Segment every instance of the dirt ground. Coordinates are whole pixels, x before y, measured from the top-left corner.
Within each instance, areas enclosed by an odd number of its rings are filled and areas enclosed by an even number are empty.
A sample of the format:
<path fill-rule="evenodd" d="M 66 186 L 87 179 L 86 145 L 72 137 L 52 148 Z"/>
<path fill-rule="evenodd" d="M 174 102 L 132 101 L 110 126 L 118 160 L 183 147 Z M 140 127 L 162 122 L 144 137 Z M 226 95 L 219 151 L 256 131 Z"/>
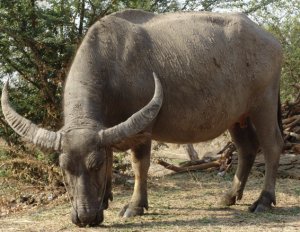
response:
<path fill-rule="evenodd" d="M 230 186 L 233 175 L 233 169 L 223 177 L 219 176 L 216 171 L 210 171 L 179 174 L 168 174 L 168 172 L 153 164 L 150 171 L 149 184 L 149 209 L 144 216 L 126 219 L 118 217 L 118 212 L 129 199 L 132 193 L 133 183 L 129 180 L 122 184 L 115 185 L 113 189 L 114 200 L 105 214 L 104 224 L 99 227 L 93 228 L 79 228 L 72 224 L 70 218 L 70 211 L 71 207 L 68 202 L 66 194 L 55 199 L 49 204 L 32 207 L 0 217 L 0 231 L 98 231 L 238 231 L 247 231 L 251 232 L 264 231 L 300 231 L 300 180 L 279 178 L 277 184 L 277 206 L 268 213 L 253 214 L 248 212 L 248 206 L 258 198 L 263 184 L 263 173 L 253 169 L 242 200 L 236 205 L 229 208 L 222 208 L 218 207 L 218 201 L 224 191 Z M 174 162 L 186 158 L 184 151 L 176 146 L 170 146 L 153 151 L 154 156 L 166 156 L 167 152 Z M 197 151 L 203 153 L 202 149 L 212 151 L 210 144 L 204 144 L 201 148 L 196 147 Z M 221 146 L 227 141 L 219 141 L 217 145 Z M 214 148 L 218 149 L 215 143 Z"/>

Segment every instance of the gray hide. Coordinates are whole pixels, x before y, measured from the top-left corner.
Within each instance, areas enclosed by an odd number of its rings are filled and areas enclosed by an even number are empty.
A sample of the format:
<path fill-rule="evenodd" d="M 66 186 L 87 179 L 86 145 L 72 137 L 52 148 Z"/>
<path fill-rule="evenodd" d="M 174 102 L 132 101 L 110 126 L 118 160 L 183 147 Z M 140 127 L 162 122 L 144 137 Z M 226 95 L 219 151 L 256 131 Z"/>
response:
<path fill-rule="evenodd" d="M 89 30 L 77 52 L 69 73 L 64 92 L 64 127 L 58 132 L 60 136 L 53 136 L 51 148 L 57 147 L 57 138 L 62 138 L 60 163 L 67 177 L 71 193 L 74 197 L 72 219 L 78 225 L 97 225 L 103 221 L 103 211 L 108 205 L 108 198 L 111 198 L 111 157 L 113 148 L 121 150 L 132 149 L 132 164 L 135 175 L 134 191 L 130 201 L 119 214 L 126 217 L 140 215 L 148 208 L 147 189 L 147 176 L 150 160 L 151 139 L 174 143 L 193 143 L 208 140 L 216 137 L 228 129 L 239 152 L 239 163 L 231 188 L 221 200 L 223 205 L 231 205 L 241 198 L 252 165 L 259 145 L 265 154 L 266 166 L 265 182 L 261 194 L 249 209 L 254 212 L 266 211 L 275 201 L 275 179 L 282 142 L 277 120 L 279 84 L 282 56 L 281 46 L 273 36 L 260 28 L 243 14 L 191 13 L 173 13 L 157 15 L 135 10 L 128 10 L 107 16 L 96 22 Z M 157 74 L 156 94 L 150 103 L 154 90 L 153 71 Z M 129 118 L 138 111 L 139 116 Z M 41 136 L 43 140 L 47 140 L 45 136 Z M 139 110 L 148 104 L 145 109 Z"/>

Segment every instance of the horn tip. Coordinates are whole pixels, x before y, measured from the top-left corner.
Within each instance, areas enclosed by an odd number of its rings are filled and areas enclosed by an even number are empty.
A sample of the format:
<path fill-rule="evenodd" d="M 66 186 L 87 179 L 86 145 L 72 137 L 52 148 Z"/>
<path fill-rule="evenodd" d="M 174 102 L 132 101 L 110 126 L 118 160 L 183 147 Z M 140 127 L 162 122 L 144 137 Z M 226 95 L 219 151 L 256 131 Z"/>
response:
<path fill-rule="evenodd" d="M 156 74 L 157 73 L 153 72 L 154 82 L 155 82 L 155 86 L 158 86 L 156 85 L 160 86 L 160 80 Z"/>
<path fill-rule="evenodd" d="M 9 78 L 4 84 L 3 89 L 7 89 L 9 85 L 9 80 L 10 82 Z"/>
<path fill-rule="evenodd" d="M 1 100 L 2 104 L 5 104 L 7 102 L 8 96 L 8 92 L 9 80 L 7 80 L 4 84 L 2 91 Z"/>

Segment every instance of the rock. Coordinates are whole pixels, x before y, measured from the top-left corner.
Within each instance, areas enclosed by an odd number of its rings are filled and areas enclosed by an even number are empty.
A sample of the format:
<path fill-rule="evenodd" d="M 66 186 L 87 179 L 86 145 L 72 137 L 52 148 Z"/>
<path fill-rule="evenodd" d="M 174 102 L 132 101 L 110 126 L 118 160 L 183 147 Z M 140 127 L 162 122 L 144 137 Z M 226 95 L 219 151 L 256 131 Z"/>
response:
<path fill-rule="evenodd" d="M 54 193 L 50 193 L 52 194 L 49 194 L 47 200 L 49 201 L 53 201 L 56 197 L 57 199 L 57 195 Z"/>

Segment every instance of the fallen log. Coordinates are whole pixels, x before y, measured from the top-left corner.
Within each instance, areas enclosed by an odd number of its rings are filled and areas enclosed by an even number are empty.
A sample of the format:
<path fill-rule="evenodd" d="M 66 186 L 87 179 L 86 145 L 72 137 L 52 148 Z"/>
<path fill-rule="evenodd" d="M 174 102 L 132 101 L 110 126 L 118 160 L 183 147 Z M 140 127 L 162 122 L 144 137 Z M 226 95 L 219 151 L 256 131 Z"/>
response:
<path fill-rule="evenodd" d="M 282 119 L 284 131 L 284 144 L 285 142 L 284 150 L 292 153 L 299 154 L 300 154 L 300 148 L 299 150 L 300 142 L 300 91 L 298 91 L 298 95 L 294 98 L 295 100 L 291 102 L 288 101 L 283 104 L 281 110 L 282 108 L 283 121 Z M 296 84 L 291 85 L 298 90 L 300 90 L 300 84 Z"/>
<path fill-rule="evenodd" d="M 300 154 L 300 144 L 296 144 L 292 147 L 292 151 L 295 153 Z"/>
<path fill-rule="evenodd" d="M 282 120 L 283 124 L 288 124 L 292 122 L 297 121 L 299 118 L 300 120 L 300 115 L 296 115 L 292 116 Z"/>
<path fill-rule="evenodd" d="M 186 161 L 179 163 L 180 168 L 181 167 L 185 167 L 197 165 L 201 164 L 206 163 L 206 160 L 202 159 L 197 159 L 199 160 L 192 160 Z"/>
<path fill-rule="evenodd" d="M 232 156 L 236 149 L 233 143 L 232 142 L 228 142 L 224 148 L 215 155 L 217 156 L 209 157 L 204 157 L 203 159 L 197 160 L 187 161 L 182 163 L 178 166 L 169 163 L 161 159 L 157 159 L 156 163 L 168 169 L 178 173 L 193 171 L 211 169 L 209 168 L 214 168 L 224 175 L 231 166 L 232 160 Z"/>
<path fill-rule="evenodd" d="M 216 168 L 221 166 L 219 165 L 221 165 L 219 161 L 213 161 L 208 163 L 204 163 L 197 165 L 188 166 L 184 167 L 176 166 L 172 164 L 166 162 L 160 159 L 156 160 L 157 164 L 161 165 L 166 168 L 170 170 L 174 171 L 178 173 L 193 171 L 199 170 L 203 170 L 211 168 Z"/>
<path fill-rule="evenodd" d="M 290 123 L 285 123 L 283 124 L 283 128 L 286 129 L 290 130 L 298 124 L 300 124 L 300 115 L 295 115 L 287 119 L 289 122 Z"/>
<path fill-rule="evenodd" d="M 296 139 L 296 140 L 300 140 L 300 135 L 296 133 L 292 132 L 283 132 L 286 134 Z"/>

